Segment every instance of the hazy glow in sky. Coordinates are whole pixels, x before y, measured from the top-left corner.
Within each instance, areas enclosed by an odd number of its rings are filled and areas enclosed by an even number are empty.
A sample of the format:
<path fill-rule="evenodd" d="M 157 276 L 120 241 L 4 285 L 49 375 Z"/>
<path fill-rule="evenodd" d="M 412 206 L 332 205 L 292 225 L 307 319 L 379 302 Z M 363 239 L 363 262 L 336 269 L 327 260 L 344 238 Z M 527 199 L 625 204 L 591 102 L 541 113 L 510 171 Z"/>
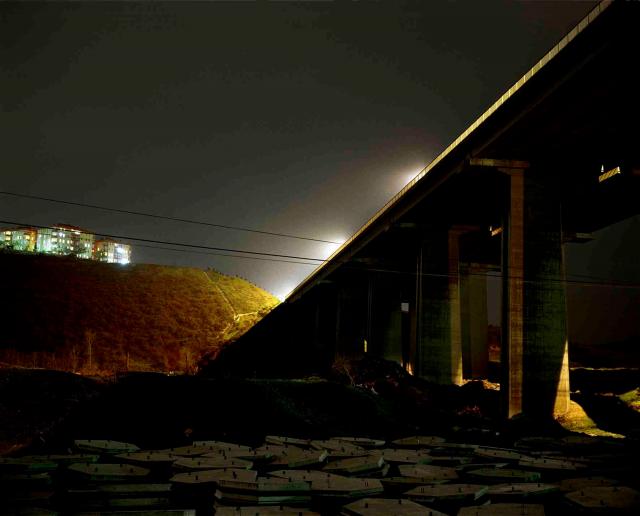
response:
<path fill-rule="evenodd" d="M 402 184 L 400 189 L 401 189 L 414 179 L 424 168 L 425 167 L 421 167 L 408 173 L 404 174 L 403 179 L 403 184 Z"/>
<path fill-rule="evenodd" d="M 326 248 L 321 258 L 326 259 L 338 249 L 347 239 L 347 237 L 332 237 L 331 240 L 337 243 L 330 243 L 324 244 Z"/>
<path fill-rule="evenodd" d="M 273 295 L 281 301 L 281 302 L 285 300 L 290 293 L 294 290 L 297 285 L 297 283 L 290 283 L 284 284 L 280 290 L 273 291 Z"/>
<path fill-rule="evenodd" d="M 293 274 L 286 277 L 281 285 L 277 285 L 272 292 L 276 297 L 282 301 L 288 296 L 303 279 L 315 269 L 316 265 L 312 266 L 300 266 L 300 269 Z M 330 257 L 346 240 L 346 238 L 341 236 L 333 236 L 326 239 L 337 243 L 322 243 L 316 252 L 317 258 L 326 259 Z"/>
<path fill-rule="evenodd" d="M 316 238 L 337 232 L 343 241 L 355 232 L 591 8 L 591 3 L 482 2 L 463 0 L 459 2 L 282 3 L 256 2 L 7 2 L 0 17 L 3 106 L 0 131 L 13 141 L 0 155 L 0 169 L 16 171 L 3 178 L 3 189 L 21 193 Z M 65 222 L 103 233 L 224 248 L 326 259 L 338 246 L 228 231 L 25 200 L 1 198 L 0 215 L 6 220 L 45 225 Z M 133 245 L 132 261 L 214 269 L 243 277 L 282 297 L 311 272 L 314 266 L 155 249 Z"/>

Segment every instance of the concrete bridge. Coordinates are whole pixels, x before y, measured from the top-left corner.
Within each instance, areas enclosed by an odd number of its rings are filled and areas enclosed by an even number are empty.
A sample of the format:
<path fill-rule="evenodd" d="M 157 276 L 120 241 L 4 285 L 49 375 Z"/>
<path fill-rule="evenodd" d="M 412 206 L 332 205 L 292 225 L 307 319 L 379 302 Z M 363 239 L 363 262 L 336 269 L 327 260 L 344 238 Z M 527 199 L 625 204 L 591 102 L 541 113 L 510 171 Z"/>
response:
<path fill-rule="evenodd" d="M 303 360 L 321 367 L 330 363 L 337 354 L 357 356 L 366 352 L 400 362 L 411 372 L 439 384 L 459 384 L 466 378 L 487 377 L 487 272 L 501 273 L 502 281 L 501 394 L 506 418 L 523 413 L 536 417 L 562 414 L 569 408 L 568 341 L 563 243 L 578 242 L 594 231 L 640 212 L 640 90 L 638 81 L 640 4 L 604 1 L 596 7 L 445 150 L 290 294 L 287 300 L 247 334 L 244 341 L 279 343 L 291 360 Z"/>

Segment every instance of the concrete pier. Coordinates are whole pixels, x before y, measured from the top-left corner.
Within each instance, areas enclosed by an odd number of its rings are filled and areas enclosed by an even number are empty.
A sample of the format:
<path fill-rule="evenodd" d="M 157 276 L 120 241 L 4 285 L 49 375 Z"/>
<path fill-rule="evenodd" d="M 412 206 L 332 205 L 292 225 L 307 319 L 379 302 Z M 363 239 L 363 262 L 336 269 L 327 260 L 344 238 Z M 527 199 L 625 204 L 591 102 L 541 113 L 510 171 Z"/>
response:
<path fill-rule="evenodd" d="M 503 234 L 503 365 L 504 376 L 501 383 L 505 415 L 512 417 L 523 412 L 542 417 L 561 414 L 567 411 L 569 402 L 567 330 L 560 201 L 554 197 L 552 189 L 546 186 L 535 170 L 505 169 L 508 185 L 507 213 Z"/>
<path fill-rule="evenodd" d="M 488 368 L 488 318 L 486 266 L 473 263 L 467 265 L 460 273 L 460 288 L 461 304 L 460 302 L 463 363 L 463 373 L 465 378 L 470 379 L 487 378 Z"/>
<path fill-rule="evenodd" d="M 442 385 L 462 383 L 462 339 L 460 315 L 459 248 L 460 229 L 442 229 L 436 230 L 424 241 L 418 256 L 417 289 L 417 374 L 429 380 Z"/>
<path fill-rule="evenodd" d="M 403 362 L 403 332 L 401 307 L 402 299 L 402 276 L 395 274 L 372 273 L 370 280 L 372 303 L 370 314 L 371 318 L 370 326 L 371 330 L 369 342 L 369 350 L 378 356 L 401 363 Z"/>

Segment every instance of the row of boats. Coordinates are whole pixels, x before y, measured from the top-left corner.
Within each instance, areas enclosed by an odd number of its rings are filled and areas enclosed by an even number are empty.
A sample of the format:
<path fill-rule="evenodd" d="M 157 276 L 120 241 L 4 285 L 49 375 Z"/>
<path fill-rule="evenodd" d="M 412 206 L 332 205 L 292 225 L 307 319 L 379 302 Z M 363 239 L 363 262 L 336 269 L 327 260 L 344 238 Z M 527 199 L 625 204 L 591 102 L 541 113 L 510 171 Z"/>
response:
<path fill-rule="evenodd" d="M 101 439 L 76 440 L 64 453 L 30 455 L 0 458 L 0 498 L 4 499 L 0 514 L 33 515 L 161 515 L 242 514 L 261 515 L 276 514 L 413 515 L 502 515 L 537 516 L 549 514 L 640 514 L 640 495 L 634 461 L 635 445 L 577 435 L 558 439 L 539 437 L 520 439 L 510 448 L 447 441 L 439 436 L 410 436 L 388 442 L 366 437 L 339 436 L 321 440 L 269 435 L 258 446 L 215 440 L 193 442 L 185 446 L 145 451 L 130 443 Z"/>

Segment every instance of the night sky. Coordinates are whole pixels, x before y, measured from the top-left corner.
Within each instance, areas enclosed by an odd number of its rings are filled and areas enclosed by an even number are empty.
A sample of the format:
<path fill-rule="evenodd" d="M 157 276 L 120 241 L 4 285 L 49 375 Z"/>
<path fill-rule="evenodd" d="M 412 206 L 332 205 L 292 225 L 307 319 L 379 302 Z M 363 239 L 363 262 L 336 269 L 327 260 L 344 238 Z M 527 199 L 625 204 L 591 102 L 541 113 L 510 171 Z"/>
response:
<path fill-rule="evenodd" d="M 516 2 L 475 0 L 458 2 L 326 3 L 215 2 L 125 3 L 0 3 L 0 23 L 2 84 L 0 134 L 4 143 L 0 156 L 1 190 L 335 241 L 345 240 L 447 145 L 593 7 L 594 2 Z M 102 233 L 324 259 L 336 245 L 274 237 L 0 196 L 0 219 L 46 225 L 64 221 Z M 134 261 L 210 267 L 246 278 L 282 297 L 314 268 L 307 265 L 169 251 L 135 246 Z M 603 274 L 591 262 L 570 252 L 569 257 L 578 273 Z"/>

